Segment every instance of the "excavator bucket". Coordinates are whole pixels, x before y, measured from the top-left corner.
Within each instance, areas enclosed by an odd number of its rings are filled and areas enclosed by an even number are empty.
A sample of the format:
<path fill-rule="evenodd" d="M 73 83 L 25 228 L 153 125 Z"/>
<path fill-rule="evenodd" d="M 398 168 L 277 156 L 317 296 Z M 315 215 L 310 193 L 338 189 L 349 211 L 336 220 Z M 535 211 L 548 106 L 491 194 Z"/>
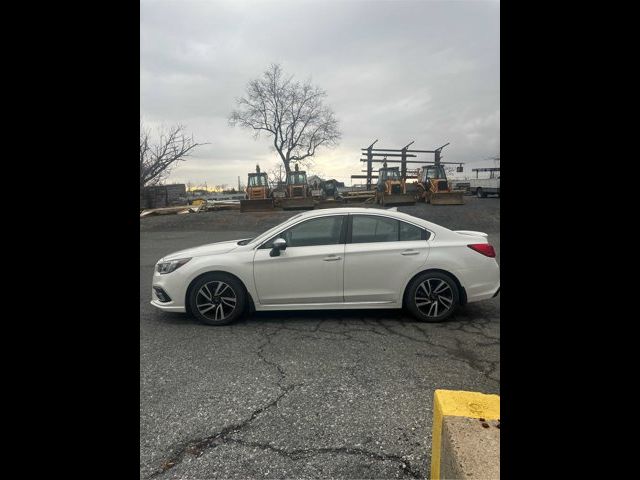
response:
<path fill-rule="evenodd" d="M 416 204 L 415 203 L 415 196 L 412 194 L 391 194 L 389 195 L 385 194 L 382 198 L 382 206 L 412 205 Z"/>
<path fill-rule="evenodd" d="M 243 212 L 266 211 L 273 210 L 274 208 L 273 199 L 253 199 L 249 200 L 240 200 L 240 211 Z"/>
<path fill-rule="evenodd" d="M 313 209 L 315 205 L 315 201 L 310 197 L 303 198 L 299 197 L 300 198 L 284 198 L 280 200 L 279 205 L 283 210 L 302 210 Z"/>
<path fill-rule="evenodd" d="M 460 205 L 464 204 L 463 197 L 464 191 L 444 191 L 442 192 L 437 192 L 431 193 L 429 201 L 432 205 Z"/>

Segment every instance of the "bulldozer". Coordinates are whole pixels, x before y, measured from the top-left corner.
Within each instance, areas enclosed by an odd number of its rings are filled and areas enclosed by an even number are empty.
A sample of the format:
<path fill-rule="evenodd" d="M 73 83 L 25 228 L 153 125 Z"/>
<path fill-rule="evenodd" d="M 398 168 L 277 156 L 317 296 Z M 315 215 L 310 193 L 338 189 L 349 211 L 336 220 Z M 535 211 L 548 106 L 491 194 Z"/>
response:
<path fill-rule="evenodd" d="M 401 177 L 399 167 L 388 167 L 385 161 L 383 167 L 378 170 L 378 183 L 376 189 L 375 201 L 382 206 L 401 205 L 411 205 L 415 204 L 415 196 L 407 193 L 406 186 L 406 180 Z"/>
<path fill-rule="evenodd" d="M 266 173 L 260 171 L 259 165 L 256 165 L 256 171 L 248 174 L 248 178 L 245 199 L 240 201 L 240 212 L 246 212 L 272 210 L 274 209 L 273 199 L 271 198 L 271 194 Z"/>
<path fill-rule="evenodd" d="M 450 183 L 447 179 L 445 170 L 442 165 L 426 165 L 420 170 L 417 186 L 416 199 L 435 205 L 460 205 L 464 204 L 463 198 L 464 190 L 452 190 Z"/>
<path fill-rule="evenodd" d="M 285 198 L 279 199 L 279 206 L 284 210 L 307 209 L 313 209 L 315 204 L 314 200 L 311 195 L 305 171 L 300 171 L 298 166 L 296 163 L 294 171 L 287 174 Z"/>

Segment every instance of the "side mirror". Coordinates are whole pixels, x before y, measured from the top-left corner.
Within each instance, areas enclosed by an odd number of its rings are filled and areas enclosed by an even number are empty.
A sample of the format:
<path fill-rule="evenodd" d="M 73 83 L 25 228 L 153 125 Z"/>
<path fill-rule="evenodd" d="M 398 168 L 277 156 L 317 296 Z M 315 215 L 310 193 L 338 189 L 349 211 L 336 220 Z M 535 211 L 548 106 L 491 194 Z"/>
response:
<path fill-rule="evenodd" d="M 280 256 L 280 251 L 282 251 L 286 250 L 287 246 L 286 240 L 282 238 L 278 238 L 273 242 L 272 246 L 272 250 L 270 251 L 270 255 L 271 257 Z"/>

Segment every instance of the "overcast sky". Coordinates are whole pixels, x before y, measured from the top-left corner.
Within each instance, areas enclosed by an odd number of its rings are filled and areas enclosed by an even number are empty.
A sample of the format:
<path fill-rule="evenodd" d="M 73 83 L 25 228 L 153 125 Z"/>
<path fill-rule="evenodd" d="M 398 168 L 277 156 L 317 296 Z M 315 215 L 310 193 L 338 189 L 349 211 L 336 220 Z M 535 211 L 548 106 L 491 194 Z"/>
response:
<path fill-rule="evenodd" d="M 376 148 L 400 148 L 415 139 L 411 148 L 429 150 L 449 142 L 442 160 L 466 162 L 465 173 L 478 166 L 495 166 L 489 159 L 500 152 L 499 59 L 499 2 L 487 0 L 400 1 L 358 0 L 309 1 L 175 0 L 169 1 L 141 0 L 140 113 L 146 125 L 183 123 L 199 142 L 211 142 L 174 170 L 168 181 L 236 185 L 239 174 L 244 185 L 247 173 L 259 162 L 263 170 L 277 164 L 279 158 L 266 136 L 255 141 L 249 131 L 227 125 L 229 113 L 235 108 L 235 99 L 243 95 L 248 81 L 261 75 L 269 63 L 280 63 L 285 72 L 301 80 L 309 79 L 327 92 L 326 103 L 334 110 L 343 134 L 339 147 L 317 151 L 312 172 L 351 184 L 350 174 L 361 173 L 360 150 L 379 138 Z M 422 154 L 417 159 L 432 160 L 434 155 Z"/>

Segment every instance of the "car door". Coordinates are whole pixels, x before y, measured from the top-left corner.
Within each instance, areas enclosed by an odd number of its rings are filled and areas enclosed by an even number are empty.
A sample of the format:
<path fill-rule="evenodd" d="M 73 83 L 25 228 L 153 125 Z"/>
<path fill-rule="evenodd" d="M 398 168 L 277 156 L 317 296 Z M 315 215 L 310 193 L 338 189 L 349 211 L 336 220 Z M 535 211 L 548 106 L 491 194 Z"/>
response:
<path fill-rule="evenodd" d="M 303 221 L 274 236 L 255 251 L 253 265 L 254 279 L 260 303 L 264 305 L 330 303 L 343 303 L 343 272 L 347 214 L 318 217 Z M 288 244 L 286 250 L 281 251 L 279 256 L 270 257 L 271 245 L 276 238 L 284 238 Z"/>
<path fill-rule="evenodd" d="M 344 302 L 396 302 L 401 301 L 402 290 L 407 279 L 415 272 L 419 271 L 427 260 L 429 251 L 428 240 L 430 233 L 422 227 L 387 216 L 371 214 L 352 214 L 345 249 L 344 284 Z"/>

